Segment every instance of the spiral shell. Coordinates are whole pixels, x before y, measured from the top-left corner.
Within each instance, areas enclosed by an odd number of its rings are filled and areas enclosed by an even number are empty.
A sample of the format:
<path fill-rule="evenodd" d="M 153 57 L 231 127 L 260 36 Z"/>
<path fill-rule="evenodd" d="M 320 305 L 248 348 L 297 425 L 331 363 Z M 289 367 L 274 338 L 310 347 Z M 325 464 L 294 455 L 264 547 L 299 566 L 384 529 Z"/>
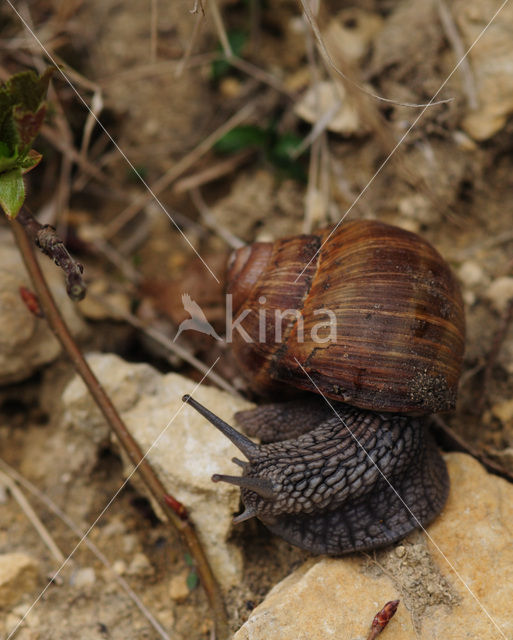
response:
<path fill-rule="evenodd" d="M 233 311 L 240 319 L 241 331 L 233 331 L 233 346 L 238 363 L 255 391 L 266 394 L 279 383 L 308 391 L 320 391 L 329 398 L 367 409 L 421 414 L 447 410 L 454 408 L 464 349 L 464 311 L 459 287 L 448 265 L 431 245 L 415 234 L 377 221 L 355 221 L 309 235 L 303 235 L 268 243 L 258 243 L 237 251 L 230 266 L 228 291 L 233 294 Z"/>

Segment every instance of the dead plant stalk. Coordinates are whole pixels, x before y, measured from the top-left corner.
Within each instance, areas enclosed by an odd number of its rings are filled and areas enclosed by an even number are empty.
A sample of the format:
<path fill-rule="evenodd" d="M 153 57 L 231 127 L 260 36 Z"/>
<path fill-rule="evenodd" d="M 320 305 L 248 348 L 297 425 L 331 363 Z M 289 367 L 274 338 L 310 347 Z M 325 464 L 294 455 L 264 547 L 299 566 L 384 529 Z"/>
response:
<path fill-rule="evenodd" d="M 211 569 L 202 546 L 192 525 L 187 517 L 181 517 L 164 501 L 167 492 L 123 422 L 114 406 L 86 361 L 80 349 L 73 338 L 56 305 L 38 263 L 30 240 L 23 226 L 14 219 L 12 226 L 17 243 L 48 324 L 72 362 L 76 370 L 83 380 L 109 425 L 116 435 L 129 458 L 136 467 L 147 488 L 161 506 L 169 521 L 180 533 L 195 561 L 198 574 L 212 609 L 216 628 L 216 637 L 220 640 L 227 638 L 228 628 L 227 617 L 220 589 Z"/>

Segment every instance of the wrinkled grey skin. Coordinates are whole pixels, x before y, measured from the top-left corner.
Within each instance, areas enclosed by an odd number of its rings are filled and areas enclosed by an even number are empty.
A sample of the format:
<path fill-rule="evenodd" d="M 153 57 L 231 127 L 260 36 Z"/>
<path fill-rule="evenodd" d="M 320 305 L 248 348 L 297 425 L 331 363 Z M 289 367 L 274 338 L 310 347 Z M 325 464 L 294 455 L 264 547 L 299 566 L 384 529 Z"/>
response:
<path fill-rule="evenodd" d="M 293 544 L 312 552 L 336 555 L 381 547 L 399 540 L 413 530 L 430 522 L 441 510 L 447 497 L 449 486 L 447 470 L 430 434 L 420 418 L 368 411 L 333 402 L 329 405 L 321 398 L 311 398 L 297 402 L 266 405 L 236 414 L 237 421 L 247 433 L 270 443 L 256 445 L 211 414 L 192 400 L 187 400 L 229 437 L 248 458 L 248 462 L 234 459 L 243 469 L 242 477 L 216 476 L 212 478 L 240 485 L 245 511 L 234 520 L 240 522 L 255 515 L 273 532 Z"/>

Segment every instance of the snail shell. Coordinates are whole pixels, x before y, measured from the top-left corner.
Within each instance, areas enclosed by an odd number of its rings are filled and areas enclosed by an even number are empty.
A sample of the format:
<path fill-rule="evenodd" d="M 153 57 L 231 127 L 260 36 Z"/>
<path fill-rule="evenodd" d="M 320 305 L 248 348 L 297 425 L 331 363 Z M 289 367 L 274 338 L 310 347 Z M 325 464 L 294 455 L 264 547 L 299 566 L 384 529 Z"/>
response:
<path fill-rule="evenodd" d="M 333 233 L 329 229 L 310 235 L 303 235 L 268 243 L 256 243 L 235 253 L 228 274 L 228 292 L 233 294 L 233 313 L 246 315 L 241 323 L 251 342 L 238 332 L 233 332 L 233 347 L 239 366 L 256 392 L 266 394 L 283 384 L 314 392 L 317 386 L 328 398 L 366 409 L 420 414 L 448 410 L 454 407 L 464 351 L 464 311 L 459 287 L 448 265 L 430 244 L 415 234 L 377 221 L 356 221 L 340 225 Z M 321 310 L 329 310 L 336 321 L 319 328 L 320 321 L 327 321 Z M 280 339 L 276 340 L 277 325 L 281 331 Z M 334 323 L 337 337 L 331 338 Z"/>
<path fill-rule="evenodd" d="M 242 476 L 213 475 L 213 480 L 239 485 L 245 509 L 233 522 L 257 516 L 271 531 L 298 546 L 316 553 L 338 554 L 380 547 L 398 540 L 417 527 L 426 525 L 440 512 L 450 488 L 446 467 L 422 418 L 411 415 L 451 409 L 454 405 L 464 350 L 464 316 L 460 291 L 448 266 L 434 248 L 415 234 L 376 221 L 346 223 L 332 232 L 328 230 L 269 243 L 258 243 L 235 252 L 229 273 L 233 307 L 245 332 L 232 333 L 234 350 L 241 368 L 258 392 L 267 392 L 280 384 L 322 393 L 326 398 L 310 396 L 289 403 L 271 404 L 235 415 L 247 434 L 259 436 L 265 443 L 258 446 L 188 396 L 183 398 L 223 432 L 242 452 L 248 461 L 233 459 L 242 469 Z M 319 314 L 328 309 L 331 323 L 319 326 Z M 280 340 L 276 334 L 277 325 L 283 331 Z"/>

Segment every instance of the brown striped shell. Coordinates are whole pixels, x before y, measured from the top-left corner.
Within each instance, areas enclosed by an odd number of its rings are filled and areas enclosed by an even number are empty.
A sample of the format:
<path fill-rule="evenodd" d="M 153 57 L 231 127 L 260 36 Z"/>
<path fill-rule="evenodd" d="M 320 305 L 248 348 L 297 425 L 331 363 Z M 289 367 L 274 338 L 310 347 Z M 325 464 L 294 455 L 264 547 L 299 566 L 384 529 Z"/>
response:
<path fill-rule="evenodd" d="M 376 221 L 356 221 L 342 224 L 332 233 L 330 229 L 268 243 L 258 243 L 237 251 L 230 266 L 228 292 L 233 294 L 234 322 L 243 316 L 240 326 L 243 331 L 234 329 L 232 339 L 236 358 L 255 391 L 266 395 L 280 383 L 315 392 L 317 387 L 329 398 L 367 409 L 421 414 L 447 410 L 454 408 L 464 349 L 464 311 L 459 287 L 448 265 L 431 245 L 414 233 Z"/>

